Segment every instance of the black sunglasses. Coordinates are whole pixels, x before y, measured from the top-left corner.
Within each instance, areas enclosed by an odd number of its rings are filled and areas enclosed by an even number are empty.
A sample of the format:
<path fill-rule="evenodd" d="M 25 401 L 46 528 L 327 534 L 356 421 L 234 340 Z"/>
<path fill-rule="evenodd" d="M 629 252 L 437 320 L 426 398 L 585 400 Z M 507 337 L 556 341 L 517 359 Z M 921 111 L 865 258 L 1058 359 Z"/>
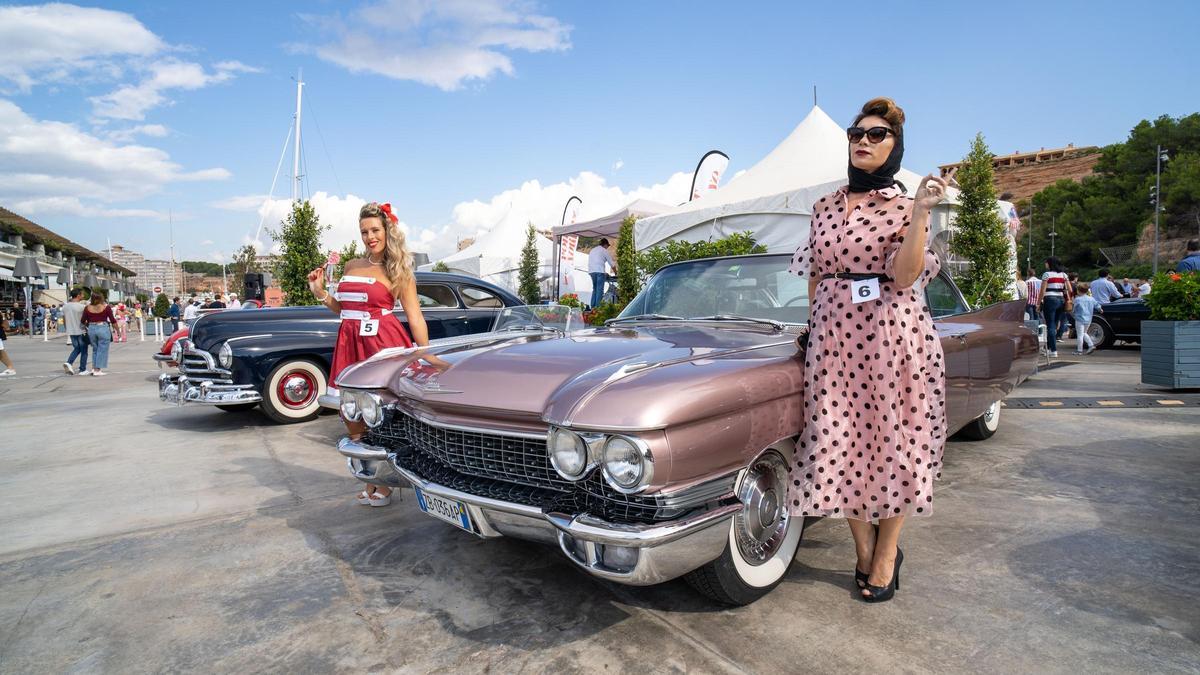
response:
<path fill-rule="evenodd" d="M 880 126 L 873 127 L 865 130 L 857 126 L 847 128 L 847 138 L 852 143 L 858 143 L 865 135 L 871 143 L 880 143 L 886 138 L 888 134 L 895 134 L 892 130 L 886 127 Z"/>

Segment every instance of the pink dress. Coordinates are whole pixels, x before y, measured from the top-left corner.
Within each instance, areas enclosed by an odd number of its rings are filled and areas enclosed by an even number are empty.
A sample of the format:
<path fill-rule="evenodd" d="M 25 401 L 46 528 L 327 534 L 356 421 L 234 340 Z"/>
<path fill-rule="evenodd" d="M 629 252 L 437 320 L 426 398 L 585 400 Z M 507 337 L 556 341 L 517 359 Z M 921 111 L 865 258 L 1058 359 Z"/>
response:
<path fill-rule="evenodd" d="M 411 347 L 413 343 L 406 329 L 393 312 L 395 301 L 386 284 L 372 277 L 360 276 L 343 276 L 337 286 L 335 297 L 341 305 L 341 322 L 335 346 L 329 382 L 335 383 L 338 375 L 346 367 L 366 359 L 385 348 L 398 347 Z M 363 321 L 379 321 L 371 335 L 363 335 Z"/>
<path fill-rule="evenodd" d="M 791 514 L 843 517 L 861 520 L 931 514 L 933 481 L 938 477 L 946 434 L 944 353 L 924 296 L 924 288 L 940 269 L 940 260 L 926 249 L 924 271 L 911 288 L 902 288 L 894 281 L 880 282 L 880 298 L 853 304 L 850 279 L 821 280 L 811 301 L 811 333 L 805 359 L 805 391 L 802 397 L 803 428 L 798 439 L 789 498 Z M 894 188 L 873 191 L 849 214 L 845 186 L 813 205 L 809 241 L 796 252 L 789 272 L 813 278 L 838 272 L 893 274 L 893 261 L 903 242 L 914 203 Z"/>

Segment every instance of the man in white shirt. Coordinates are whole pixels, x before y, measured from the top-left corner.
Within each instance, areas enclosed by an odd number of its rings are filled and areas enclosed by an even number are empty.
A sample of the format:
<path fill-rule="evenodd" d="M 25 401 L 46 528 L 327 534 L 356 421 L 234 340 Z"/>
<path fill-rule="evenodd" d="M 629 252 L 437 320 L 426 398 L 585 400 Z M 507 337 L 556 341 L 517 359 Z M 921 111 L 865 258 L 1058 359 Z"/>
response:
<path fill-rule="evenodd" d="M 194 301 L 188 304 L 183 313 L 183 318 L 185 322 L 189 322 L 193 320 L 197 317 L 198 307 L 198 303 Z"/>
<path fill-rule="evenodd" d="M 231 293 L 229 297 L 229 301 L 227 307 L 230 309 L 241 309 L 242 303 L 240 302 L 236 293 Z"/>
<path fill-rule="evenodd" d="M 86 306 L 82 289 L 71 290 L 70 300 L 63 307 L 63 313 L 66 331 L 71 343 L 72 349 L 68 358 L 63 364 L 63 370 L 68 374 L 77 374 L 87 375 L 88 371 L 86 365 L 88 356 L 89 344 L 86 334 L 81 323 L 82 314 Z M 77 355 L 80 359 L 78 370 L 72 365 Z"/>
<path fill-rule="evenodd" d="M 616 264 L 609 249 L 611 245 L 606 238 L 602 238 L 597 246 L 590 251 L 588 259 L 588 270 L 593 286 L 590 307 L 596 308 L 600 303 L 607 280 L 607 274 L 606 265 L 612 268 L 612 275 L 617 273 Z"/>
<path fill-rule="evenodd" d="M 1089 284 L 1089 289 L 1094 299 L 1101 304 L 1106 304 L 1122 298 L 1123 294 L 1109 278 L 1109 269 L 1101 269 L 1098 274 L 1098 278 Z"/>

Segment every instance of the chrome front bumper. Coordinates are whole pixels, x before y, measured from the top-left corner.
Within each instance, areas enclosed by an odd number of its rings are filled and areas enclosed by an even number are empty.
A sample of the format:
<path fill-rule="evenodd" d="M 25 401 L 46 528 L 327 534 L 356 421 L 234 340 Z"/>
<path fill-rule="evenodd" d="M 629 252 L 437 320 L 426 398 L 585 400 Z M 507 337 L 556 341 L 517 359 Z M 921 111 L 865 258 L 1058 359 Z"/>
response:
<path fill-rule="evenodd" d="M 681 576 L 719 557 L 723 552 L 729 538 L 731 518 L 743 509 L 742 503 L 722 500 L 720 506 L 693 513 L 676 520 L 652 524 L 631 524 L 611 523 L 589 515 L 545 512 L 540 508 L 473 495 L 426 480 L 397 464 L 394 454 L 383 448 L 344 438 L 337 445 L 338 452 L 346 457 L 350 473 L 362 482 L 397 487 L 411 486 L 423 492 L 464 503 L 479 537 L 508 536 L 557 545 L 567 557 L 592 575 L 623 584 L 640 586 L 658 584 Z"/>
<path fill-rule="evenodd" d="M 192 403 L 211 405 L 229 405 L 262 402 L 262 395 L 254 389 L 253 384 L 238 385 L 226 380 L 214 380 L 210 378 L 191 380 L 186 375 L 162 373 L 158 380 L 160 400 L 177 405 Z"/>

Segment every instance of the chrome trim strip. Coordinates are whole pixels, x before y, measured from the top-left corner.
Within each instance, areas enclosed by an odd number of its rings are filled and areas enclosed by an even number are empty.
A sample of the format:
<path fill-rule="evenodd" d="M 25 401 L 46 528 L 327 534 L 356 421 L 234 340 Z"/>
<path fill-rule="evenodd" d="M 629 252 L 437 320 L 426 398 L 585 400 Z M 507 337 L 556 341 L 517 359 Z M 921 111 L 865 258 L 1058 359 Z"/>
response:
<path fill-rule="evenodd" d="M 241 340 L 269 337 L 273 337 L 274 334 L 254 334 L 252 335 L 238 336 L 226 339 L 224 342 L 229 343 Z"/>
<path fill-rule="evenodd" d="M 574 537 L 601 544 L 641 548 L 649 548 L 663 545 L 682 538 L 732 517 L 744 508 L 739 501 L 676 520 L 655 524 L 627 524 L 611 523 L 587 514 L 572 516 L 560 513 L 546 513 L 545 518 L 559 530 Z"/>
<path fill-rule="evenodd" d="M 540 519 L 544 517 L 540 508 L 507 502 L 469 494 L 438 484 L 427 481 L 410 471 L 398 465 L 393 457 L 389 457 L 389 463 L 393 469 L 414 486 L 427 493 L 449 499 L 460 501 L 478 507 Z"/>
<path fill-rule="evenodd" d="M 401 413 L 407 414 L 424 423 L 440 428 L 450 430 L 526 439 L 547 441 L 547 432 L 536 433 L 532 432 L 520 432 L 462 425 L 457 425 L 438 421 L 419 412 L 398 406 L 393 403 L 386 407 Z"/>

